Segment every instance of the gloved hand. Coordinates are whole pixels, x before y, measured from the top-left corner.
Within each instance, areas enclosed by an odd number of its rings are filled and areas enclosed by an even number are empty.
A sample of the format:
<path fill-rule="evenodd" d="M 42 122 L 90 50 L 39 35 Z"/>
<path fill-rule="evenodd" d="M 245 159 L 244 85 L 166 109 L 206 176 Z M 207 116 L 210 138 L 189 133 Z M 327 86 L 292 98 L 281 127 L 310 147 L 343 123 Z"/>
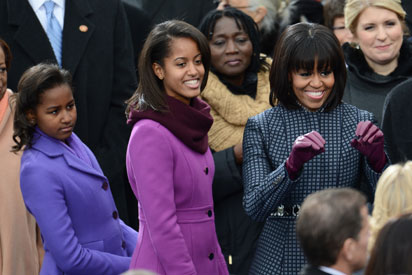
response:
<path fill-rule="evenodd" d="M 357 138 L 354 138 L 351 142 L 351 146 L 353 147 L 363 154 L 367 159 L 372 168 L 377 172 L 380 173 L 386 163 L 387 159 L 384 150 L 384 136 L 382 131 L 375 125 L 370 121 L 362 121 L 358 123 L 357 128 L 355 134 Z"/>
<path fill-rule="evenodd" d="M 285 166 L 290 178 L 294 181 L 298 176 L 299 172 L 305 163 L 317 155 L 325 151 L 324 146 L 326 142 L 318 132 L 313 131 L 297 138 L 292 146 L 292 150 L 286 162 Z"/>

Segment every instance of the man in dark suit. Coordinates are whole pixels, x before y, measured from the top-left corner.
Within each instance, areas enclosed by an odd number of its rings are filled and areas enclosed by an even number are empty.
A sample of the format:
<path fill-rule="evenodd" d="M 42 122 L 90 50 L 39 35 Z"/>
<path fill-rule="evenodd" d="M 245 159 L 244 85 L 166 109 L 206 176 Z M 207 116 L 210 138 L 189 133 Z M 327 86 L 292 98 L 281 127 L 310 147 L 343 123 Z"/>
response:
<path fill-rule="evenodd" d="M 347 188 L 339 189 L 326 189 L 309 195 L 305 200 L 300 210 L 296 226 L 297 235 L 301 246 L 308 261 L 309 265 L 303 268 L 300 275 L 325 275 L 329 274 L 340 275 L 349 275 L 361 269 L 366 265 L 367 257 L 367 247 L 369 235 L 369 230 L 368 213 L 366 203 L 366 198 L 358 190 Z"/>
<path fill-rule="evenodd" d="M 78 113 L 78 119 L 75 130 L 78 135 L 93 151 L 110 183 L 111 188 L 120 216 L 129 224 L 136 225 L 137 214 L 129 215 L 125 194 L 131 192 L 125 172 L 125 153 L 130 129 L 126 126 L 124 113 L 125 107 L 125 100 L 131 96 L 137 85 L 133 61 L 132 45 L 129 28 L 124 10 L 120 0 L 54 0 L 55 4 L 60 10 L 60 14 L 56 14 L 62 26 L 61 59 L 61 66 L 70 71 L 73 77 L 74 94 Z M 0 35 L 10 46 L 13 56 L 13 63 L 8 74 L 8 86 L 15 91 L 20 77 L 26 69 L 41 62 L 57 62 L 56 58 L 44 26 L 44 0 L 0 0 Z M 102 188 L 107 185 L 102 184 Z"/>

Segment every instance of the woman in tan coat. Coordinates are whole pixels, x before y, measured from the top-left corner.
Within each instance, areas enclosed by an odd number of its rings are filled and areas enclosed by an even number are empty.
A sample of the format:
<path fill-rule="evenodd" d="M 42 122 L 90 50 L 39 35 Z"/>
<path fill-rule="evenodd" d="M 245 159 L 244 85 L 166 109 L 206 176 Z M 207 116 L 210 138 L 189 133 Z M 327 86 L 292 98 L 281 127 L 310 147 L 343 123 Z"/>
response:
<path fill-rule="evenodd" d="M 19 179 L 21 154 L 16 154 L 11 152 L 11 148 L 14 143 L 12 138 L 13 130 L 13 122 L 14 114 L 12 96 L 12 91 L 7 88 L 7 72 L 10 66 L 11 56 L 11 52 L 7 44 L 0 38 L 0 274 L 21 274 L 30 275 L 39 274 L 41 262 L 44 253 L 39 231 L 33 216 L 29 214 L 25 207 L 20 189 Z"/>
<path fill-rule="evenodd" d="M 269 95 L 270 91 L 269 80 L 269 65 L 272 60 L 260 54 L 259 31 L 252 18 L 237 9 L 231 8 L 210 11 L 203 20 L 199 28 L 208 39 L 211 52 L 211 71 L 209 72 L 207 84 L 200 96 L 211 106 L 211 114 L 214 120 L 211 128 L 208 133 L 210 148 L 214 151 L 215 173 L 213 183 L 213 193 L 216 229 L 220 245 L 228 265 L 230 274 L 245 275 L 249 274 L 249 267 L 253 257 L 257 240 L 260 234 L 263 224 L 251 220 L 246 214 L 242 206 L 243 188 L 241 169 L 243 159 L 242 146 L 243 133 L 248 118 L 256 115 L 270 108 Z"/>

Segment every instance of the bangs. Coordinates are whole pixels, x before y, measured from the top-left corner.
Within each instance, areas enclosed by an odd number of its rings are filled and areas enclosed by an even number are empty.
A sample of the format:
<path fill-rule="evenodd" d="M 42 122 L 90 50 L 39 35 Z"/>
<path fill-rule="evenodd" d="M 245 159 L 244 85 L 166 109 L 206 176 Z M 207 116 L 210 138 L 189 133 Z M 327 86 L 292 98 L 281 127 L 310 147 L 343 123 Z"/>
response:
<path fill-rule="evenodd" d="M 240 31 L 244 31 L 248 36 L 249 38 L 250 34 L 250 31 L 244 22 L 239 19 L 241 18 L 233 17 L 232 17 L 234 20 L 237 26 Z"/>
<path fill-rule="evenodd" d="M 210 15 L 209 22 L 205 21 L 206 22 L 199 27 L 199 28 L 205 35 L 209 41 L 212 39 L 214 32 L 215 26 L 218 20 L 222 19 L 224 17 L 230 18 L 234 20 L 236 25 L 238 29 L 243 31 L 250 36 L 250 31 L 245 22 L 243 22 L 237 13 L 232 13 L 234 12 L 230 9 L 223 9 L 225 10 L 215 12 L 211 17 Z M 206 25 L 206 30 L 202 29 L 202 25 Z"/>
<path fill-rule="evenodd" d="M 329 46 L 325 43 L 320 43 L 318 40 L 320 39 L 308 39 L 310 40 L 305 40 L 297 47 L 295 51 L 292 55 L 290 65 L 287 71 L 294 71 L 296 72 L 301 69 L 308 71 L 314 71 L 315 62 L 317 61 L 317 71 L 328 70 L 335 70 L 339 63 L 340 57 L 336 50 Z"/>

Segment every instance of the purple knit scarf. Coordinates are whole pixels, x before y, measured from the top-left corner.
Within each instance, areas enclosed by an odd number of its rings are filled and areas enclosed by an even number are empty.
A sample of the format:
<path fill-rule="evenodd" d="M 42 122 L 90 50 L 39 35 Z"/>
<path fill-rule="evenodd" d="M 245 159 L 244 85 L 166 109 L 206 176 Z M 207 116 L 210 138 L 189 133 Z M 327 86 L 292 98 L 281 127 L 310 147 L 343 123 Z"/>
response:
<path fill-rule="evenodd" d="M 150 119 L 159 123 L 165 127 L 186 145 L 193 150 L 202 154 L 206 152 L 208 148 L 208 138 L 207 134 L 213 122 L 213 119 L 210 114 L 210 108 L 208 104 L 198 98 L 192 98 L 190 106 L 174 98 L 167 96 L 167 103 L 170 111 L 164 113 L 152 110 L 151 109 L 143 111 L 133 110 L 129 113 L 128 124 L 133 124 L 142 119 Z"/>

